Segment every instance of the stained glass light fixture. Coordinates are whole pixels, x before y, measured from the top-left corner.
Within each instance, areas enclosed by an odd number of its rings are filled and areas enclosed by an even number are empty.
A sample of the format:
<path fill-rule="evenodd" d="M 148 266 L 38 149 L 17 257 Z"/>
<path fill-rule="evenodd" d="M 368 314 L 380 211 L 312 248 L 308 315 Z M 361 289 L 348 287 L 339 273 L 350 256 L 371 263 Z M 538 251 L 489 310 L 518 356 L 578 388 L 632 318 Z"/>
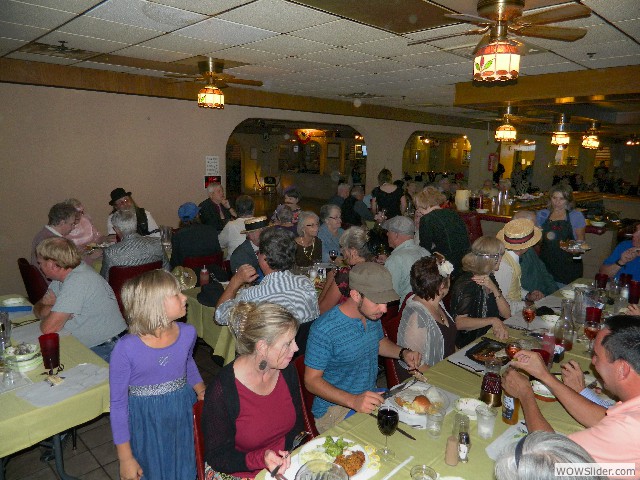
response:
<path fill-rule="evenodd" d="M 198 103 L 198 107 L 218 109 L 224 109 L 224 95 L 222 91 L 211 83 L 208 84 L 198 92 L 198 96 L 197 99 Z"/>
<path fill-rule="evenodd" d="M 582 143 L 582 147 L 588 149 L 594 149 L 592 150 L 598 149 L 600 143 L 599 139 L 597 135 L 597 131 L 599 126 L 596 122 L 592 122 L 592 126 L 588 129 L 583 137 Z"/>
<path fill-rule="evenodd" d="M 479 48 L 475 53 L 473 77 L 473 81 L 483 81 L 490 82 L 515 80 L 519 74 L 520 55 L 518 45 L 514 42 L 505 38 L 503 39 L 498 38 L 486 45 Z"/>
<path fill-rule="evenodd" d="M 565 114 L 561 114 L 557 117 L 556 128 L 551 139 L 551 144 L 561 147 L 564 147 L 568 145 L 570 141 L 570 138 L 567 132 L 568 128 L 569 117 Z"/>
<path fill-rule="evenodd" d="M 516 138 L 517 132 L 515 128 L 509 122 L 508 118 L 505 119 L 505 123 L 501 125 L 496 129 L 494 137 L 496 141 L 501 142 L 513 142 Z"/>

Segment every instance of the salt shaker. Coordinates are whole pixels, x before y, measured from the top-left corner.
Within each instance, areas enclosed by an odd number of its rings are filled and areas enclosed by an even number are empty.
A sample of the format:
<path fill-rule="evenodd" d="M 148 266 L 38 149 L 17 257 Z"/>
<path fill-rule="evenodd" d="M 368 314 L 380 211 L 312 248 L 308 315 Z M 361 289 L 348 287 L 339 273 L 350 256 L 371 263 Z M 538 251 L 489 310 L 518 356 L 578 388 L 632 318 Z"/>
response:
<path fill-rule="evenodd" d="M 458 451 L 459 461 L 463 463 L 468 463 L 468 455 L 471 444 L 469 432 L 469 418 L 465 416 L 461 418 L 458 436 Z"/>

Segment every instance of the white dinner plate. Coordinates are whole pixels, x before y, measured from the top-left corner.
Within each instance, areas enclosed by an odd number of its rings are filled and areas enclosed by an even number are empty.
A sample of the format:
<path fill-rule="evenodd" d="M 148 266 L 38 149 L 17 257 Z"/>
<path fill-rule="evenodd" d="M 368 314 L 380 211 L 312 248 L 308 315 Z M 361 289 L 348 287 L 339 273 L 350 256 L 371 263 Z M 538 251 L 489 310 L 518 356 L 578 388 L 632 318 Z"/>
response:
<path fill-rule="evenodd" d="M 370 464 L 370 460 L 369 456 L 362 445 L 357 444 L 355 441 L 342 437 L 344 441 L 353 444 L 345 451 L 363 451 L 365 458 L 363 465 L 357 473 L 349 478 L 351 480 L 361 480 L 370 476 L 368 470 Z M 303 460 L 304 456 L 310 452 L 315 450 L 320 451 L 325 451 L 322 447 L 326 437 L 317 437 L 303 446 L 297 456 L 299 467 L 311 459 L 307 459 Z M 339 437 L 334 436 L 332 440 L 336 441 Z M 329 461 L 332 461 L 336 458 L 334 457 Z"/>
<path fill-rule="evenodd" d="M 395 398 L 400 397 L 406 402 L 412 402 L 415 397 L 419 395 L 427 396 L 433 402 L 441 402 L 445 411 L 449 409 L 450 403 L 449 397 L 436 387 L 423 383 L 419 382 L 400 392 L 396 395 L 385 400 L 382 406 L 392 408 L 398 411 L 400 421 L 414 428 L 422 429 L 426 429 L 426 414 L 420 414 L 405 406 L 401 406 L 396 402 Z"/>

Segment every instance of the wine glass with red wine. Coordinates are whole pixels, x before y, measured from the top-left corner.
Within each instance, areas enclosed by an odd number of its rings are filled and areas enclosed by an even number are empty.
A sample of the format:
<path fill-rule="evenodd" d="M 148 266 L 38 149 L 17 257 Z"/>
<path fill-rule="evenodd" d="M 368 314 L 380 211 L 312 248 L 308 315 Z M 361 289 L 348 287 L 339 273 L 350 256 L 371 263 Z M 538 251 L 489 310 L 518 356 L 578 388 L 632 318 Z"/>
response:
<path fill-rule="evenodd" d="M 389 408 L 380 408 L 378 411 L 377 420 L 377 424 L 380 431 L 385 437 L 385 448 L 379 453 L 382 460 L 387 460 L 395 456 L 394 452 L 388 448 L 388 437 L 396 432 L 399 420 L 399 415 L 396 410 Z"/>
<path fill-rule="evenodd" d="M 527 331 L 530 331 L 530 326 L 531 322 L 535 319 L 536 313 L 536 309 L 532 306 L 525 306 L 522 311 L 523 318 L 527 324 Z"/>
<path fill-rule="evenodd" d="M 597 334 L 600 329 L 600 323 L 592 321 L 586 321 L 584 327 L 584 332 L 585 336 L 589 339 L 589 345 L 587 351 L 587 353 L 593 354 L 593 348 L 594 340 Z"/>
<path fill-rule="evenodd" d="M 329 256 L 331 260 L 332 264 L 335 264 L 335 261 L 338 256 L 338 251 L 336 250 L 330 250 L 329 252 Z"/>

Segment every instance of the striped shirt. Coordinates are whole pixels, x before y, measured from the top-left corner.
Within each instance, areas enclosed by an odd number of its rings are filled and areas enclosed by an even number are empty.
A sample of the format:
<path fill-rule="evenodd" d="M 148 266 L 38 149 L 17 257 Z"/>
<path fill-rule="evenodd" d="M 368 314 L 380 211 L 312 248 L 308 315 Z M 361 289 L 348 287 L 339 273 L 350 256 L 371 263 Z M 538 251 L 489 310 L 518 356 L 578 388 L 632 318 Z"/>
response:
<path fill-rule="evenodd" d="M 315 320 L 319 315 L 318 301 L 314 286 L 306 276 L 293 274 L 289 270 L 273 272 L 265 276 L 260 284 L 240 290 L 234 299 L 226 301 L 217 308 L 215 314 L 215 321 L 221 325 L 227 325 L 230 310 L 240 301 L 251 302 L 270 302 L 284 306 L 301 324 Z"/>

